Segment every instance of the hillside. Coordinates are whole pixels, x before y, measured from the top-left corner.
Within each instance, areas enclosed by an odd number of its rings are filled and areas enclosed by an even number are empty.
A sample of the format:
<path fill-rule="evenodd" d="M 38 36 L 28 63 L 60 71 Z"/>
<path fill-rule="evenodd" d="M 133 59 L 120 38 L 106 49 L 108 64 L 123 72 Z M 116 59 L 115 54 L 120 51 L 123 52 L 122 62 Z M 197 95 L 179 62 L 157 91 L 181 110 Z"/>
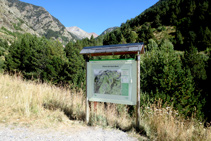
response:
<path fill-rule="evenodd" d="M 146 45 L 149 39 L 153 38 L 159 42 L 163 39 L 170 39 L 174 45 L 176 50 L 187 50 L 191 44 L 195 47 L 200 51 L 206 50 L 207 48 L 211 48 L 211 23 L 209 19 L 211 18 L 211 8 L 210 1 L 204 0 L 199 1 L 195 0 L 161 0 L 151 7 L 147 9 L 142 13 L 134 18 L 127 20 L 127 22 L 122 24 L 120 28 L 109 35 L 109 37 L 105 38 L 105 44 L 110 44 L 110 42 L 115 43 L 121 43 L 121 40 L 125 40 L 127 43 L 136 42 L 145 42 Z M 160 32 L 165 31 L 166 26 L 170 26 L 174 31 L 169 34 L 161 39 L 154 38 L 153 34 L 156 35 L 155 30 L 157 33 Z"/>
<path fill-rule="evenodd" d="M 50 39 L 50 38 L 59 39 L 61 42 L 66 43 L 72 40 L 75 40 L 74 36 L 69 33 L 64 26 L 59 20 L 54 17 L 47 11 L 42 7 L 37 6 L 19 1 L 20 0 L 1 0 L 0 3 L 0 37 L 3 38 L 14 38 L 15 35 L 26 33 L 29 33 L 40 36 L 44 36 Z"/>
<path fill-rule="evenodd" d="M 114 30 L 118 28 L 119 27 L 111 27 L 107 29 L 100 34 L 100 36 L 102 36 L 113 31 Z"/>

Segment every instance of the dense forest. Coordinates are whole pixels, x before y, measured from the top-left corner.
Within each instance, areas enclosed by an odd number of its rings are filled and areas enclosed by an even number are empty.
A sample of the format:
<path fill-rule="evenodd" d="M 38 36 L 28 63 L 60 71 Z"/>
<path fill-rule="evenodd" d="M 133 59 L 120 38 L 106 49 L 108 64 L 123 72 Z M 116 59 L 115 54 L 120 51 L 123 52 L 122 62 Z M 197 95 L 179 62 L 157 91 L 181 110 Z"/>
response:
<path fill-rule="evenodd" d="M 211 17 L 211 8 L 209 0 L 196 1 L 198 0 L 160 0 L 159 2 L 136 17 L 124 23 L 113 31 L 97 38 L 78 40 L 75 42 L 69 42 L 65 47 L 58 41 L 46 39 L 45 37 L 40 38 L 29 34 L 22 35 L 8 46 L 8 41 L 0 40 L 0 71 L 7 73 L 22 73 L 23 78 L 50 82 L 56 85 L 60 85 L 72 88 L 85 88 L 85 60 L 79 53 L 82 48 L 88 46 L 93 46 L 115 44 L 122 44 L 140 42 L 144 42 L 145 46 L 146 52 L 141 58 L 141 92 L 148 95 L 147 99 L 152 103 L 158 99 L 162 99 L 164 106 L 171 105 L 175 107 L 181 113 L 185 116 L 191 116 L 194 114 L 198 119 L 210 121 L 210 108 L 211 104 L 209 101 L 211 98 L 209 86 L 211 83 L 210 73 L 211 65 L 210 49 L 211 51 L 211 25 L 209 21 Z M 132 57 L 130 56 L 116 56 L 116 58 L 123 57 Z M 107 58 L 113 58 L 112 55 Z M 101 56 L 96 59 L 101 59 Z M 142 104 L 145 104 L 143 100 Z"/>

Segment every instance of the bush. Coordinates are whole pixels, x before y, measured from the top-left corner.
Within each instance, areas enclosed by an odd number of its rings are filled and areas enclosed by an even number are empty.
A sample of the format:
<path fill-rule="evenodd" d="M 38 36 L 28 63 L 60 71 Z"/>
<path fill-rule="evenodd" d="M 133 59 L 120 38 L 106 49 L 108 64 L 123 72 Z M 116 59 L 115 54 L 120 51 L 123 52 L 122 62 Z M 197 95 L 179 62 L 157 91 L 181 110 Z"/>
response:
<path fill-rule="evenodd" d="M 197 116 L 202 116 L 201 110 L 202 108 L 202 101 L 199 101 L 199 95 L 194 95 L 194 83 L 193 78 L 189 69 L 183 69 L 183 66 L 180 55 L 175 52 L 173 48 L 173 44 L 169 41 L 165 40 L 161 43 L 160 48 L 151 38 L 148 45 L 151 49 L 151 51 L 147 52 L 142 59 L 141 68 L 141 87 L 143 92 L 147 92 L 152 100 L 158 99 L 162 99 L 164 104 L 165 103 L 169 105 L 173 105 L 181 113 L 186 116 L 190 116 L 197 108 Z"/>

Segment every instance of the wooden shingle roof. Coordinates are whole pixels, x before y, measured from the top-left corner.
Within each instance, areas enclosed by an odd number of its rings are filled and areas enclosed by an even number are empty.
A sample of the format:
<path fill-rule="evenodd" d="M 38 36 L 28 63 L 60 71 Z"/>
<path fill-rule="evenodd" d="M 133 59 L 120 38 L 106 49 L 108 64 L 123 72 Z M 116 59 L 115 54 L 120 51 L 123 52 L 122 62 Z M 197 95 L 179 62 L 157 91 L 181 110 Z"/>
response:
<path fill-rule="evenodd" d="M 137 52 L 141 52 L 139 53 L 142 54 L 145 52 L 144 49 L 144 44 L 142 43 L 130 43 L 128 44 L 123 44 L 109 45 L 99 46 L 85 47 L 81 50 L 80 54 L 85 55 L 97 56 L 110 55 L 115 55 L 132 54 L 137 54 Z"/>

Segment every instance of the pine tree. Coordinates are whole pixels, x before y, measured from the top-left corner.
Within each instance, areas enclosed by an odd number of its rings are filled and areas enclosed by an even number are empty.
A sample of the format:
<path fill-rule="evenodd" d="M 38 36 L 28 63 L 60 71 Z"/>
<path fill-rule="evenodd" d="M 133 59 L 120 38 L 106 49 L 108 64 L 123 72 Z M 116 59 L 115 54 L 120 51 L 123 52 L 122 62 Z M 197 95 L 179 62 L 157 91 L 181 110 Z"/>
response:
<path fill-rule="evenodd" d="M 127 39 L 127 43 L 135 43 L 137 41 L 138 35 L 135 33 L 137 32 L 131 31 L 128 33 Z"/>
<path fill-rule="evenodd" d="M 5 55 L 7 51 L 9 46 L 8 45 L 7 41 L 2 41 L 4 40 L 0 39 L 0 69 L 0 73 L 3 72 L 4 63 L 4 59 L 3 58 L 5 57 L 1 57 L 2 56 L 4 56 Z"/>
<path fill-rule="evenodd" d="M 161 26 L 160 15 L 158 13 L 155 18 L 154 25 L 156 27 L 157 27 Z"/>
<path fill-rule="evenodd" d="M 126 44 L 127 43 L 126 40 L 122 34 L 121 33 L 121 37 L 120 44 Z"/>
<path fill-rule="evenodd" d="M 65 69 L 64 73 L 67 73 L 64 75 L 68 76 L 67 79 L 69 79 L 73 86 L 78 86 L 80 87 L 85 81 L 85 60 L 84 60 L 82 55 L 78 54 L 80 53 L 80 49 L 75 46 L 74 47 L 72 43 L 68 43 L 65 48 L 66 55 L 68 59 L 68 63 L 65 64 Z"/>
<path fill-rule="evenodd" d="M 141 76 L 141 87 L 143 92 L 147 92 L 153 100 L 161 98 L 163 101 L 163 103 L 167 103 L 169 105 L 173 104 L 175 108 L 186 116 L 190 116 L 194 111 L 195 107 L 197 108 L 197 116 L 202 116 L 201 110 L 204 102 L 200 97 L 199 92 L 198 94 L 194 93 L 194 81 L 193 77 L 189 68 L 184 69 L 182 61 L 180 55 L 175 52 L 173 48 L 173 44 L 167 40 L 162 41 L 159 47 L 152 38 L 147 46 L 147 47 L 151 49 L 142 59 L 141 68 L 142 71 Z"/>

